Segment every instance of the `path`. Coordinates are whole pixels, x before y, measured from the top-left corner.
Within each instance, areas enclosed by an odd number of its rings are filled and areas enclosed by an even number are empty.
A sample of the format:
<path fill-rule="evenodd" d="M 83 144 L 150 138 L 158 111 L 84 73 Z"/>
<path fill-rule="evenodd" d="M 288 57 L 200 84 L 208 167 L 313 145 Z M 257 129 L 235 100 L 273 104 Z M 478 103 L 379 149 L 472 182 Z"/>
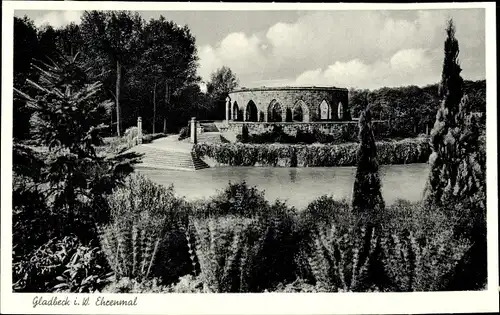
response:
<path fill-rule="evenodd" d="M 165 169 L 172 169 L 194 171 L 210 167 L 192 152 L 193 145 L 189 138 L 179 141 L 177 135 L 170 135 L 166 137 L 157 139 L 147 144 L 139 144 L 128 151 L 144 154 L 142 158 L 142 162 L 136 166 L 142 168 Z M 202 123 L 202 126 L 209 131 L 198 134 L 198 143 L 217 143 L 228 142 L 222 135 L 216 126 L 212 123 Z"/>

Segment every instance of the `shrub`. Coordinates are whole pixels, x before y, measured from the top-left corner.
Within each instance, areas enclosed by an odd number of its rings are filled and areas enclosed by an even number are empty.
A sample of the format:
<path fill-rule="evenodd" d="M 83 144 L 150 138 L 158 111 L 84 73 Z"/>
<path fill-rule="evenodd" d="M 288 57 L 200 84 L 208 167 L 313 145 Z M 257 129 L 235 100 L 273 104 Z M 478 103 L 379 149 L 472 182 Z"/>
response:
<path fill-rule="evenodd" d="M 342 233 L 336 228 L 335 224 L 319 226 L 314 234 L 312 247 L 309 253 L 308 258 L 317 287 L 324 288 L 329 291 L 340 292 L 378 290 L 370 280 L 371 268 L 370 262 L 374 258 L 378 235 L 376 237 L 374 232 L 367 235 L 364 227 L 359 230 L 354 227 L 346 233 Z M 368 235 L 369 251 L 365 252 L 366 245 L 365 240 Z"/>
<path fill-rule="evenodd" d="M 124 277 L 136 279 L 140 282 L 145 279 L 157 277 L 166 282 L 175 280 L 189 268 L 189 257 L 187 257 L 187 247 L 184 241 L 184 236 L 179 227 L 186 224 L 186 213 L 183 209 L 184 201 L 175 198 L 172 187 L 167 189 L 154 183 L 140 175 L 133 175 L 125 187 L 116 189 L 108 199 L 111 210 L 111 223 L 100 227 L 100 239 L 103 250 L 118 280 Z"/>
<path fill-rule="evenodd" d="M 86 246 L 82 244 L 76 236 L 72 235 L 61 239 L 55 238 L 50 240 L 31 253 L 22 260 L 13 264 L 13 290 L 19 292 L 61 292 L 92 293 L 101 290 L 110 280 L 111 273 L 104 256 L 99 247 L 90 244 Z"/>
<path fill-rule="evenodd" d="M 238 166 L 279 166 L 290 167 L 295 165 L 299 167 L 338 166 L 356 166 L 356 155 L 358 144 L 350 143 L 335 145 L 325 145 L 321 144 L 307 145 L 267 144 L 217 143 L 194 144 L 193 150 L 200 158 L 208 157 L 223 165 Z M 426 138 L 416 138 L 397 141 L 381 141 L 376 143 L 378 160 L 380 164 L 393 164 L 424 163 L 428 161 L 430 150 L 430 146 Z"/>
<path fill-rule="evenodd" d="M 263 192 L 258 190 L 256 187 L 249 187 L 245 181 L 234 183 L 229 182 L 228 186 L 222 191 L 213 197 L 207 202 L 201 204 L 197 207 L 195 207 L 195 212 L 196 216 L 215 216 L 232 214 L 247 217 L 251 217 L 266 213 L 269 208 L 269 204 L 265 198 Z"/>
<path fill-rule="evenodd" d="M 319 223 L 329 225 L 335 223 L 337 227 L 346 227 L 355 225 L 357 219 L 350 207 L 347 200 L 343 199 L 338 201 L 330 196 L 322 196 L 309 203 L 307 207 L 299 213 L 299 220 L 302 230 L 307 233 L 314 231 Z"/>
<path fill-rule="evenodd" d="M 157 139 L 162 138 L 166 136 L 166 134 L 162 133 L 156 133 L 154 134 L 147 134 L 143 136 L 143 142 L 144 144 L 149 143 Z"/>
<path fill-rule="evenodd" d="M 159 278 L 147 279 L 140 281 L 134 278 L 123 277 L 118 280 L 114 279 L 114 281 L 112 282 L 103 289 L 103 293 L 135 293 L 133 294 L 142 293 L 167 293 L 172 292 L 168 286 L 160 284 Z"/>
<path fill-rule="evenodd" d="M 125 130 L 123 137 L 125 138 L 128 143 L 133 143 L 137 144 L 137 141 L 139 133 L 138 127 L 134 126 Z M 143 130 L 143 134 L 145 134 L 145 133 Z"/>
<path fill-rule="evenodd" d="M 324 292 L 328 292 L 328 290 L 319 286 L 313 285 L 307 282 L 306 280 L 298 278 L 294 282 L 286 284 L 280 283 L 273 292 L 278 293 L 311 293 Z"/>
<path fill-rule="evenodd" d="M 381 239 L 381 244 L 383 255 L 382 260 L 385 271 L 392 283 L 391 291 L 426 291 L 449 290 L 449 284 L 450 274 L 453 274 L 455 269 L 471 246 L 465 239 L 457 240 L 453 237 L 453 231 L 448 229 L 423 235 L 418 238 L 411 232 L 403 233 L 392 233 Z"/>
<path fill-rule="evenodd" d="M 178 140 L 180 141 L 185 139 L 189 137 L 191 132 L 190 125 L 181 128 L 179 134 Z"/>
<path fill-rule="evenodd" d="M 248 127 L 245 125 L 243 125 L 242 129 L 241 140 L 239 140 L 243 143 L 245 143 L 249 141 L 249 134 Z"/>
<path fill-rule="evenodd" d="M 258 246 L 262 244 L 256 238 L 248 239 L 252 235 L 251 230 L 255 221 L 252 219 L 246 219 L 239 216 L 233 216 L 229 215 L 216 218 L 196 219 L 192 219 L 193 227 L 196 238 L 196 256 L 200 266 L 200 276 L 205 292 L 243 292 L 245 287 L 248 287 L 252 277 L 248 273 L 252 272 L 252 266 L 257 258 Z M 261 234 L 257 232 L 256 235 Z"/>

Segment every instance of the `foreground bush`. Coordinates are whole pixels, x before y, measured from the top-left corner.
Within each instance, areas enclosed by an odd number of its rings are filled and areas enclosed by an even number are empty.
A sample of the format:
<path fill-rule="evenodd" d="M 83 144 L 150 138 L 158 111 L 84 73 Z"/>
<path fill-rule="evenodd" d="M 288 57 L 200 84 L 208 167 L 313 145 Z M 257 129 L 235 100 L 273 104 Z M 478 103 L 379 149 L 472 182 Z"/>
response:
<path fill-rule="evenodd" d="M 100 227 L 100 237 L 102 248 L 117 279 L 127 277 L 140 281 L 157 277 L 166 282 L 175 280 L 184 273 L 183 268 L 189 267 L 189 259 L 183 233 L 180 227 L 186 224 L 186 213 L 183 209 L 183 201 L 178 199 L 174 196 L 172 187 L 167 188 L 157 185 L 140 175 L 130 177 L 126 186 L 115 190 L 112 196 L 107 199 L 112 210 L 110 223 Z"/>
<path fill-rule="evenodd" d="M 228 143 L 210 144 L 205 143 L 194 145 L 193 151 L 201 158 L 211 158 L 221 165 L 240 166 L 280 166 L 284 167 L 353 166 L 357 163 L 356 154 L 359 144 L 353 143 L 334 145 L 297 145 L 275 144 L 254 144 Z M 423 163 L 427 162 L 431 151 L 427 138 L 416 138 L 397 141 L 385 141 L 377 142 L 377 158 L 380 164 L 394 164 Z"/>
<path fill-rule="evenodd" d="M 295 279 L 300 271 L 300 267 L 296 260 L 298 236 L 294 209 L 281 202 L 277 202 L 271 205 L 266 201 L 263 194 L 254 187 L 248 187 L 245 182 L 230 183 L 228 187 L 210 200 L 197 205 L 190 216 L 191 226 L 190 231 L 193 265 L 199 264 L 199 270 L 194 267 L 195 273 L 199 272 L 204 285 L 205 291 L 216 292 L 262 292 L 283 282 Z"/>
<path fill-rule="evenodd" d="M 398 292 L 407 291 L 428 291 L 449 290 L 449 282 L 457 266 L 464 258 L 466 253 L 470 247 L 470 243 L 465 239 L 454 239 L 452 230 L 443 230 L 418 237 L 411 232 L 395 234 L 395 233 L 388 234 L 381 239 L 383 254 L 381 258 L 385 272 L 392 284 L 389 290 Z"/>
<path fill-rule="evenodd" d="M 367 235 L 364 228 L 360 229 L 352 227 L 344 233 L 334 225 L 325 225 L 318 227 L 314 234 L 308 259 L 317 287 L 323 288 L 330 292 L 355 292 L 373 290 L 379 290 L 370 279 L 373 275 L 374 271 L 370 263 L 374 258 L 378 241 L 377 236 L 371 235 L 368 239 L 369 249 L 365 254 L 366 246 L 365 241 Z"/>
<path fill-rule="evenodd" d="M 76 236 L 72 235 L 60 239 L 54 238 L 19 261 L 13 264 L 13 289 L 18 292 L 59 292 L 92 293 L 101 290 L 104 286 L 110 282 L 111 271 L 102 252 L 97 244 L 83 245 Z"/>

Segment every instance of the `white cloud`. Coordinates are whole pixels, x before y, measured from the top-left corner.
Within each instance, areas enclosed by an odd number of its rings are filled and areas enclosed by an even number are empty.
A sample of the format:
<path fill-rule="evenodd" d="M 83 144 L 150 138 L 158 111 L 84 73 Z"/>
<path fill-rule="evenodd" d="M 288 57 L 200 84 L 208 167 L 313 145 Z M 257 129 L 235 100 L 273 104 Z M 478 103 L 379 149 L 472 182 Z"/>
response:
<path fill-rule="evenodd" d="M 319 85 L 317 86 L 330 85 L 344 87 L 378 88 L 385 86 L 420 85 L 424 85 L 438 82 L 440 75 L 440 69 L 436 65 L 435 52 L 422 49 L 405 49 L 397 52 L 389 58 L 381 61 L 377 61 L 373 63 L 365 63 L 359 59 L 355 59 L 345 62 L 338 61 L 324 69 L 317 69 L 303 72 L 295 79 L 295 84 L 300 85 Z"/>
<path fill-rule="evenodd" d="M 54 27 L 54 28 L 58 28 L 69 24 L 73 22 L 74 23 L 79 24 L 81 21 L 81 15 L 84 13 L 81 11 L 52 11 L 34 19 L 35 25 L 39 27 L 43 25 L 48 24 Z"/>
<path fill-rule="evenodd" d="M 207 46 L 200 50 L 201 76 L 207 79 L 209 73 L 222 65 L 228 65 L 239 77 L 242 85 L 252 86 L 262 82 L 290 82 L 294 84 L 314 84 L 321 85 L 334 83 L 340 86 L 352 86 L 369 87 L 387 85 L 429 84 L 439 79 L 446 22 L 449 17 L 453 17 L 457 30 L 457 37 L 460 43 L 460 59 L 469 63 L 463 65 L 465 77 L 484 77 L 484 10 L 463 10 L 452 10 L 402 11 L 398 13 L 379 11 L 312 11 L 302 15 L 293 23 L 278 22 L 264 31 L 251 35 L 240 33 L 231 33 L 216 46 Z"/>
<path fill-rule="evenodd" d="M 208 45 L 204 46 L 199 50 L 200 64 L 199 74 L 207 81 L 211 73 L 222 66 L 229 66 L 237 76 L 248 75 L 260 70 L 265 66 L 266 58 L 264 51 L 267 48 L 262 46 L 261 40 L 255 35 L 249 36 L 240 32 L 238 33 L 232 33 L 228 35 L 215 47 Z"/>

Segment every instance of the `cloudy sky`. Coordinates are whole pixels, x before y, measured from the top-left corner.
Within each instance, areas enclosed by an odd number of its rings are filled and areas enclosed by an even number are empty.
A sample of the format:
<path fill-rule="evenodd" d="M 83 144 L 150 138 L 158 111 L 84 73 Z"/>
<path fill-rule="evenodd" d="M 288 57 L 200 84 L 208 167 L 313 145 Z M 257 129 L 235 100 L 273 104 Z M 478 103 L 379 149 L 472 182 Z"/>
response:
<path fill-rule="evenodd" d="M 188 25 L 196 39 L 200 61 L 199 73 L 203 79 L 208 79 L 211 72 L 224 65 L 229 66 L 237 75 L 242 86 L 251 87 L 261 86 L 308 85 L 368 88 L 372 89 L 384 86 L 425 85 L 440 81 L 446 20 L 451 17 L 455 22 L 460 48 L 460 60 L 463 70 L 463 78 L 474 80 L 485 78 L 485 9 L 458 9 L 453 10 L 411 10 L 401 11 L 389 10 L 367 11 L 150 11 L 138 12 L 147 20 L 161 15 L 181 25 Z M 56 27 L 80 20 L 81 11 L 16 11 L 16 16 L 28 15 L 38 26 L 48 23 Z"/>

